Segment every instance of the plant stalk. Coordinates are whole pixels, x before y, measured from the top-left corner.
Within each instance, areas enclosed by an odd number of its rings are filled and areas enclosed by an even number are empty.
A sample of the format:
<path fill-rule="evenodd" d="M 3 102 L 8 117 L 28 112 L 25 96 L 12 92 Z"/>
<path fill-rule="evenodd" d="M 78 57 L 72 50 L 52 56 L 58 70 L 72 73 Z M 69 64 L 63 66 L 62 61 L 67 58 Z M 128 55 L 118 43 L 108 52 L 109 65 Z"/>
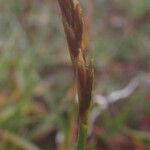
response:
<path fill-rule="evenodd" d="M 85 147 L 87 135 L 87 129 L 88 131 L 87 125 L 84 124 L 80 122 L 79 125 L 79 132 L 77 144 L 77 150 L 85 150 Z"/>

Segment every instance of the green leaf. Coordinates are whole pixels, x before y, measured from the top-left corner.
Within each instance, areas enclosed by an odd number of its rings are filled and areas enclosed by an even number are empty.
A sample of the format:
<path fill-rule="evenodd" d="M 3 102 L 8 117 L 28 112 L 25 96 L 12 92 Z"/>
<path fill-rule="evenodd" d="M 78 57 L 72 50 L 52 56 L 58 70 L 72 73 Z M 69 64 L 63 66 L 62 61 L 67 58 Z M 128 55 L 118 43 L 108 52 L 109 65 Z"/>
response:
<path fill-rule="evenodd" d="M 1 129 L 0 132 L 1 138 L 4 134 L 4 139 L 5 137 L 7 141 L 10 142 L 18 147 L 23 149 L 26 150 L 39 150 L 41 149 L 37 147 L 37 146 L 30 142 L 26 139 L 11 132 Z"/>

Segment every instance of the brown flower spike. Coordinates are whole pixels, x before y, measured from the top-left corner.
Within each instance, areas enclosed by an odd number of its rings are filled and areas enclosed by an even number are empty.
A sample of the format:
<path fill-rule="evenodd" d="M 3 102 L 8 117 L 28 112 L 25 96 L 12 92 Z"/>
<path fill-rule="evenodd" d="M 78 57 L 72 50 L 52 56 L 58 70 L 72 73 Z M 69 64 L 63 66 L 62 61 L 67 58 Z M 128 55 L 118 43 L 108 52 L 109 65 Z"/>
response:
<path fill-rule="evenodd" d="M 79 116 L 79 122 L 84 123 L 82 124 L 87 124 L 88 119 L 88 111 L 90 107 L 91 102 L 91 98 L 93 79 L 93 71 L 92 66 L 88 66 L 86 63 L 85 56 L 85 51 L 82 46 L 83 45 L 84 37 L 84 26 L 83 17 L 80 5 L 78 1 L 79 0 L 58 0 L 61 10 L 64 29 L 66 36 L 69 49 L 73 65 L 75 73 L 77 83 L 77 87 L 79 102 L 79 113 L 78 118 Z"/>

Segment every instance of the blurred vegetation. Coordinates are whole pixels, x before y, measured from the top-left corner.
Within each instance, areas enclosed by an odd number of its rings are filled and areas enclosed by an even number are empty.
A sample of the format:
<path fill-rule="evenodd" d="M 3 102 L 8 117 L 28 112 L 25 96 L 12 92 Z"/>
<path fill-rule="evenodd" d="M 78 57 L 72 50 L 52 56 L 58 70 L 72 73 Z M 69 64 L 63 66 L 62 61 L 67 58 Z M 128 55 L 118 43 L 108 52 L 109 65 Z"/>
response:
<path fill-rule="evenodd" d="M 49 150 L 62 149 L 65 144 L 71 143 L 70 137 L 71 131 L 70 127 L 75 116 L 76 108 L 73 89 L 73 73 L 69 55 L 61 21 L 57 1 L 55 0 L 0 0 L 0 150 Z M 123 88 L 134 77 L 142 73 L 149 73 L 150 69 L 150 0 L 96 0 L 92 1 L 88 0 L 81 0 L 84 10 L 84 14 L 91 15 L 88 18 L 90 46 L 88 52 L 94 59 L 95 67 L 95 81 L 94 94 L 100 94 L 104 95 L 108 94 L 112 91 Z M 125 101 L 120 101 L 112 105 L 99 116 L 95 122 L 93 131 L 88 140 L 87 150 L 132 150 L 136 149 L 143 150 L 148 150 L 150 146 L 150 93 L 150 84 L 146 88 L 142 86 L 130 97 Z M 64 136 L 64 145 L 61 137 Z"/>

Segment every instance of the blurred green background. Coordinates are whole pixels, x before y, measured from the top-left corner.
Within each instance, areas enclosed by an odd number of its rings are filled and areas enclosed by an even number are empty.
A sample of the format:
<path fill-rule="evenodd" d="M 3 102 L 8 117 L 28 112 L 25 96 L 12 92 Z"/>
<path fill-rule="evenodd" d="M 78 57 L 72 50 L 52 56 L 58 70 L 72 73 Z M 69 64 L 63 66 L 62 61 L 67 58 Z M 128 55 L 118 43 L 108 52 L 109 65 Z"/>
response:
<path fill-rule="evenodd" d="M 73 73 L 64 33 L 57 1 L 55 0 L 0 0 L 0 150 L 60 150 L 64 147 L 63 141 L 68 141 L 69 127 L 73 119 L 75 111 L 75 101 L 73 98 Z M 150 0 L 81 0 L 83 10 L 87 23 L 87 31 L 89 40 L 88 53 L 88 57 L 94 58 L 95 74 L 95 81 L 93 94 L 108 95 L 112 92 L 124 88 L 134 77 L 141 77 L 143 82 L 140 82 L 138 87 L 131 96 L 118 102 L 112 104 L 98 116 L 94 123 L 93 128 L 89 136 L 87 150 L 149 150 L 150 146 L 150 82 L 149 78 L 150 72 Z"/>

